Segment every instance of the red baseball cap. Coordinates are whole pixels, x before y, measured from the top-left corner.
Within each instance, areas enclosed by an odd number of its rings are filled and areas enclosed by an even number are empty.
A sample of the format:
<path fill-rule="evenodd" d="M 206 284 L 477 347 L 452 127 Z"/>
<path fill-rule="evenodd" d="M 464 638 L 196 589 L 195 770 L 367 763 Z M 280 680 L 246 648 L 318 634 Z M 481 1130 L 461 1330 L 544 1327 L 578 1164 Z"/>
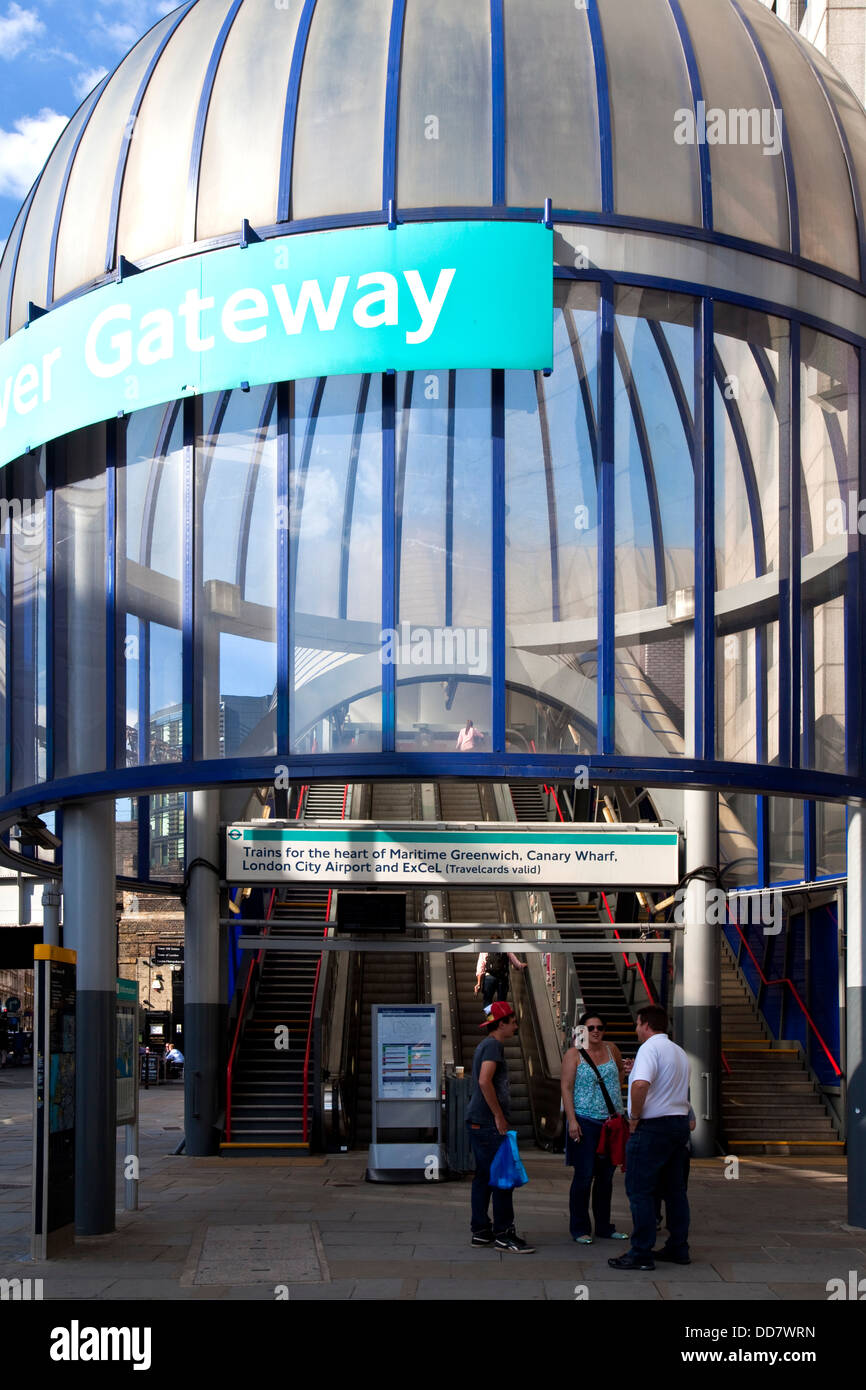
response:
<path fill-rule="evenodd" d="M 512 1006 L 506 1002 L 502 1001 L 496 1001 L 491 1006 L 486 1021 L 478 1026 L 482 1029 L 489 1029 L 491 1023 L 498 1023 L 515 1016 Z"/>

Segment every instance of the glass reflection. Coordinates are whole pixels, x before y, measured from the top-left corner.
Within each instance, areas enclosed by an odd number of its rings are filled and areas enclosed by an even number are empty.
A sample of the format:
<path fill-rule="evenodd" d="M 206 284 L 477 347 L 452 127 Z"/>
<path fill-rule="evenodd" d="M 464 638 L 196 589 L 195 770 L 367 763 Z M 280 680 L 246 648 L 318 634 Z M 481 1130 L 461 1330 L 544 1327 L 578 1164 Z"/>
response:
<path fill-rule="evenodd" d="M 314 753 L 380 751 L 382 744 L 382 665 L 380 660 L 382 618 L 381 531 L 382 526 L 381 379 L 377 376 L 345 376 L 296 382 L 293 391 L 289 496 L 290 577 L 290 720 L 293 751 Z"/>
<path fill-rule="evenodd" d="M 474 733 L 463 737 L 461 745 L 471 751 L 490 751 L 491 571 L 491 509 L 490 374 L 486 372 L 401 373 L 397 382 L 396 477 L 396 529 L 398 564 L 397 624 L 388 656 L 395 661 L 397 686 L 397 749 L 404 751 L 454 751 L 461 730 L 470 722 Z"/>
<path fill-rule="evenodd" d="M 511 751 L 590 752 L 596 748 L 598 608 L 597 411 L 597 286 L 589 284 L 555 285 L 553 374 L 508 371 L 505 376 L 506 629 L 506 743 Z"/>

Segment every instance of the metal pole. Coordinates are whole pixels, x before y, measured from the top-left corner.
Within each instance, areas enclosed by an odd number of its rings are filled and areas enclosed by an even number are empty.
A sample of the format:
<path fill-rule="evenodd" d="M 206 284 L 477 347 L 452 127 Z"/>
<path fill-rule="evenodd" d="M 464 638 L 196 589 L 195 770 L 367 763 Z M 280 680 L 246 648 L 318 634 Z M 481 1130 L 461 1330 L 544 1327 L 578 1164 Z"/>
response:
<path fill-rule="evenodd" d="M 848 809 L 847 857 L 848 880 L 847 903 L 846 1004 L 847 1143 L 848 1193 L 848 1221 L 852 1226 L 866 1227 L 866 984 L 864 980 L 864 957 L 866 953 L 866 826 L 863 803 L 850 803 Z"/>
<path fill-rule="evenodd" d="M 60 887 L 52 882 L 47 882 L 43 887 L 42 898 L 43 932 L 43 944 L 60 946 L 60 914 L 61 892 Z"/>
<path fill-rule="evenodd" d="M 115 829 L 114 801 L 109 800 L 68 806 L 64 814 L 63 890 L 65 909 L 65 945 L 77 952 L 76 1037 L 76 1124 L 75 1213 L 76 1233 L 86 1236 L 112 1232 L 115 1224 L 116 1109 L 116 992 Z"/>
<path fill-rule="evenodd" d="M 218 1152 L 216 1124 L 220 1105 L 219 1077 L 221 1052 L 220 943 L 219 860 L 219 791 L 199 791 L 186 795 L 186 863 L 191 866 L 196 859 L 207 861 L 191 869 L 185 912 L 184 1080 L 186 1153 L 191 1156 L 204 1156 Z"/>
<path fill-rule="evenodd" d="M 689 1057 L 691 1072 L 691 1100 L 698 1123 L 692 1137 L 692 1149 L 695 1157 L 713 1157 L 718 1151 L 721 1033 L 720 926 L 708 923 L 707 894 L 713 884 L 693 879 L 686 888 L 685 915 L 686 923 L 681 947 L 682 965 L 682 996 L 677 1012 L 679 1040 Z M 718 801 L 716 792 L 687 789 L 683 792 L 686 850 L 686 873 L 702 867 L 717 867 Z"/>

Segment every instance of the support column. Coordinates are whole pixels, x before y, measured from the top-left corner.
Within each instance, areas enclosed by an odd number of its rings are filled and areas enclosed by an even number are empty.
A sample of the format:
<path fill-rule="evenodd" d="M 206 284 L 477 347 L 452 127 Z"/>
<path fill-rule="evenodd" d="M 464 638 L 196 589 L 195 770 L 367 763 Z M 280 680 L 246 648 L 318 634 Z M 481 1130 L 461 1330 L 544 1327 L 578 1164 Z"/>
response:
<path fill-rule="evenodd" d="M 219 791 L 199 791 L 186 795 L 186 863 L 191 866 L 197 858 L 207 862 L 191 868 L 185 911 L 184 1065 L 186 1153 L 191 1156 L 204 1156 L 218 1152 L 217 1118 L 225 1102 L 222 1082 L 222 1024 L 224 1013 L 220 991 L 219 862 Z"/>
<path fill-rule="evenodd" d="M 682 994 L 678 1010 L 678 1040 L 689 1056 L 691 1072 L 691 1101 L 698 1122 L 692 1137 L 692 1148 L 695 1157 L 711 1157 L 716 1155 L 720 1113 L 721 1019 L 721 927 L 714 921 L 719 914 L 707 912 L 707 893 L 714 885 L 694 879 L 686 888 L 685 925 L 682 942 Z M 718 800 L 716 791 L 686 789 L 684 793 L 684 814 L 686 845 L 686 872 L 705 866 L 717 867 L 718 861 Z"/>
<path fill-rule="evenodd" d="M 848 808 L 847 858 L 846 1032 L 846 1055 L 845 1062 L 847 1105 L 848 1222 L 853 1226 L 866 1227 L 866 980 L 864 976 L 864 959 L 866 955 L 866 811 L 862 803 L 851 803 Z"/>
<path fill-rule="evenodd" d="M 75 1216 L 76 1233 L 83 1236 L 98 1235 L 115 1230 L 116 1105 L 116 1020 L 115 813 L 112 799 L 67 807 L 64 812 L 63 843 L 64 944 L 77 952 Z"/>

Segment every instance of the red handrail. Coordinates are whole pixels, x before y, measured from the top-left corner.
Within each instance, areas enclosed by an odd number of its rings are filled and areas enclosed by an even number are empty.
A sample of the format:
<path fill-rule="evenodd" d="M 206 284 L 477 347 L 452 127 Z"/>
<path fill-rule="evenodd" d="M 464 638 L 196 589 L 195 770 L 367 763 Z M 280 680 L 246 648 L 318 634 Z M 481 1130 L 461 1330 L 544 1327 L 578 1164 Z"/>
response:
<path fill-rule="evenodd" d="M 304 1144 L 308 1142 L 308 1112 L 309 1072 L 315 1007 L 323 955 L 320 954 L 315 974 L 311 1002 L 306 1044 L 303 1075 L 302 1102 L 302 1136 Z M 326 907 L 326 924 L 323 931 L 323 939 L 327 936 L 333 890 L 329 889 Z M 345 814 L 349 784 L 345 784 L 340 819 L 345 819 Z"/>
<path fill-rule="evenodd" d="M 233 1076 L 233 1067 L 248 999 L 253 972 L 255 965 L 261 962 L 263 951 L 259 950 L 255 959 L 250 964 L 237 1020 L 234 1037 L 227 1068 L 226 1111 L 226 1143 L 231 1142 L 231 1107 Z M 265 917 L 270 920 L 275 898 L 276 890 L 272 888 Z M 267 934 L 269 928 L 265 927 L 262 932 L 263 936 Z"/>
<path fill-rule="evenodd" d="M 840 1068 L 818 1030 L 799 994 L 792 980 L 788 977 L 780 977 L 776 979 L 767 979 L 738 923 L 734 922 L 738 933 L 757 971 L 761 982 L 766 986 L 782 984 L 787 984 L 809 1025 L 831 1064 L 836 1075 L 841 1077 L 842 1073 Z"/>

